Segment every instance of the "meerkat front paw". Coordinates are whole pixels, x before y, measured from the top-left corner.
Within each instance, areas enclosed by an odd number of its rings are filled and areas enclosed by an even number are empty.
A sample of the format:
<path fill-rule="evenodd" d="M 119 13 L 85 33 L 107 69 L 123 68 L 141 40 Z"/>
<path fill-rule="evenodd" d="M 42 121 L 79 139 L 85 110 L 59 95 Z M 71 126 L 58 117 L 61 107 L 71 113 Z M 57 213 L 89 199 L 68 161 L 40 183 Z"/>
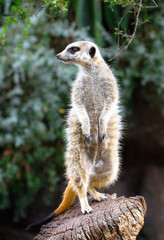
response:
<path fill-rule="evenodd" d="M 90 143 L 90 136 L 88 136 L 84 134 L 84 136 L 87 142 Z"/>
<path fill-rule="evenodd" d="M 106 131 L 107 127 L 104 121 L 105 120 L 100 119 L 99 122 L 99 142 L 102 142 L 104 139 L 106 135 Z"/>
<path fill-rule="evenodd" d="M 106 135 L 107 134 L 101 134 L 103 135 L 99 135 L 99 142 L 101 143 L 104 139 Z"/>

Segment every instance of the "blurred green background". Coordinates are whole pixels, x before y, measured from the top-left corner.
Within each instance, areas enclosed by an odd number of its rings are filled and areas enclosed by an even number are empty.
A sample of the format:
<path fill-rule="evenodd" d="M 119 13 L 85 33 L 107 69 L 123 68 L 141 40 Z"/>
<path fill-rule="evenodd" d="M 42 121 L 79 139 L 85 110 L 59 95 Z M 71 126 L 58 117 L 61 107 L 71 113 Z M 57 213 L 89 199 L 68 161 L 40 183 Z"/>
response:
<path fill-rule="evenodd" d="M 133 33 L 135 19 L 134 10 L 137 10 L 139 1 L 103 1 L 97 0 L 41 1 L 0 0 L 0 7 L 0 212 L 1 216 L 0 223 L 0 239 L 20 239 L 20 232 L 23 239 L 32 239 L 32 235 L 23 233 L 22 228 L 31 221 L 38 219 L 36 208 L 39 200 L 39 213 L 48 204 L 53 208 L 61 198 L 61 193 L 56 192 L 63 182 L 65 145 L 64 140 L 65 118 L 69 107 L 71 86 L 78 69 L 74 66 L 67 66 L 57 60 L 55 56 L 71 42 L 81 40 L 91 40 L 99 45 L 103 56 L 112 68 L 119 81 L 125 126 L 122 151 L 122 173 L 120 177 L 120 183 L 112 190 L 124 195 L 143 194 L 152 210 L 155 203 L 150 201 L 155 189 L 158 196 L 157 201 L 160 208 L 160 214 L 164 214 L 163 204 L 164 200 L 161 190 L 164 186 L 163 176 L 164 130 L 164 11 L 162 2 L 157 1 L 158 8 L 144 7 L 154 5 L 154 1 L 144 1 L 139 18 L 139 25 L 134 39 L 127 50 L 112 61 L 108 61 L 117 53 L 118 34 L 117 30 L 119 21 L 126 11 L 128 11 L 120 25 L 121 33 L 129 35 Z M 162 240 L 161 235 L 158 236 L 156 226 L 150 227 L 154 217 L 160 227 L 164 222 L 163 217 L 158 217 L 156 213 L 150 211 L 145 228 L 138 239 L 150 239 Z M 125 37 L 120 35 L 120 45 L 124 44 Z M 135 9 L 128 9 L 135 5 Z M 40 215 L 44 216 L 46 210 Z"/>

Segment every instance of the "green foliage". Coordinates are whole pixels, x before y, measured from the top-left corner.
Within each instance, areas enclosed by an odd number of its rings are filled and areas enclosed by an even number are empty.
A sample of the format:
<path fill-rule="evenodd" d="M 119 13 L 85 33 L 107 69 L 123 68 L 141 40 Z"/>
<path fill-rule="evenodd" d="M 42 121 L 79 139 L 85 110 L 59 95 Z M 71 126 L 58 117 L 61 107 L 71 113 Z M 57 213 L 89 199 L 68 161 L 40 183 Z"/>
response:
<path fill-rule="evenodd" d="M 48 16 L 52 19 L 55 17 L 59 17 L 61 18 L 65 16 L 67 11 L 70 7 L 74 6 L 76 20 L 79 27 L 91 26 L 91 32 L 96 42 L 99 46 L 103 46 L 104 42 L 101 33 L 101 26 L 104 24 L 103 21 L 107 22 L 108 27 L 111 31 L 111 32 L 117 29 L 120 19 L 124 10 L 130 8 L 137 8 L 138 0 L 136 4 L 134 0 L 114 0 L 112 1 L 104 0 L 104 3 L 100 1 L 94 0 L 75 0 L 41 0 L 31 1 L 27 0 L 19 1 L 21 0 L 6 1 L 2 0 L 0 7 L 0 13 L 3 17 L 3 21 L 5 24 L 5 28 L 8 27 L 13 23 L 17 24 L 21 21 L 28 24 L 29 17 L 36 13 L 42 9 L 46 10 Z M 127 30 L 128 24 L 129 16 L 127 13 L 120 25 L 120 29 L 116 32 L 123 30 Z M 0 44 L 6 48 L 6 35 L 5 31 L 0 34 Z M 28 27 L 25 26 L 25 30 L 28 31 Z M 105 11 L 105 16 L 103 20 L 103 14 Z"/>
<path fill-rule="evenodd" d="M 105 1 L 89 0 L 91 1 L 83 0 L 79 0 L 75 1 L 71 0 L 68 9 L 68 15 L 71 19 L 72 13 L 75 15 L 76 22 L 79 27 L 83 27 L 90 26 L 90 33 L 94 38 L 95 42 L 100 46 L 104 46 L 104 40 L 102 34 L 101 26 L 105 26 L 106 30 L 108 30 L 111 34 L 115 34 L 114 38 L 121 46 L 125 41 L 129 37 L 133 31 L 129 28 L 135 22 L 136 14 L 139 8 L 138 6 L 139 2 L 130 1 L 126 0 L 118 1 Z"/>
<path fill-rule="evenodd" d="M 67 11 L 67 8 L 69 0 L 37 0 L 33 1 L 25 0 L 21 1 L 21 0 L 6 1 L 2 0 L 2 2 L 0 5 L 0 14 L 2 17 L 1 24 L 3 21 L 4 30 L 0 35 L 0 45 L 6 47 L 6 29 L 10 27 L 13 24 L 19 24 L 19 22 L 25 23 L 24 27 L 24 31 L 28 32 L 29 19 L 32 15 L 36 14 L 42 10 L 47 10 L 47 15 L 52 18 L 58 15 Z"/>
<path fill-rule="evenodd" d="M 15 211 L 15 219 L 24 214 L 23 210 L 30 203 L 41 188 L 45 188 L 47 198 L 54 189 L 57 179 L 57 169 L 63 168 L 63 160 L 64 146 L 63 141 L 64 119 L 69 102 L 70 88 L 76 72 L 76 68 L 72 66 L 66 67 L 55 58 L 56 53 L 65 47 L 68 42 L 88 38 L 85 30 L 75 30 L 75 24 L 70 24 L 58 21 L 51 23 L 48 22 L 44 11 L 37 15 L 32 16 L 29 21 L 29 30 L 24 40 L 24 23 L 11 25 L 7 30 L 7 38 L 6 39 L 8 47 L 1 51 L 0 60 L 0 103 L 1 107 L 0 112 L 0 159 L 0 209 L 4 209 L 12 206 Z"/>
<path fill-rule="evenodd" d="M 151 106 L 155 104 L 158 104 L 164 100 L 164 82 L 163 78 L 164 74 L 164 20 L 163 10 L 161 7 L 160 11 L 158 8 L 153 14 L 151 13 L 150 17 L 150 23 L 145 24 L 140 26 L 138 32 L 129 49 L 123 52 L 123 54 L 119 56 L 119 60 L 114 61 L 113 65 L 115 70 L 117 71 L 118 77 L 121 81 L 122 89 L 122 99 L 126 108 L 126 115 L 132 115 L 134 108 L 133 104 L 136 99 L 134 99 L 134 93 L 135 89 L 139 89 L 138 97 L 142 98 L 143 102 L 147 103 L 147 106 Z M 108 58 L 110 58 L 114 53 L 110 52 L 109 51 Z M 163 111 L 163 109 L 160 110 Z"/>
<path fill-rule="evenodd" d="M 55 11 L 56 12 L 68 11 L 67 10 L 69 0 L 44 0 L 45 5 L 49 7 L 50 7 L 50 9 Z"/>
<path fill-rule="evenodd" d="M 116 5 L 121 5 L 119 6 L 125 7 L 135 3 L 135 0 L 105 0 L 103 1 L 109 3 L 111 7 L 115 6 Z"/>

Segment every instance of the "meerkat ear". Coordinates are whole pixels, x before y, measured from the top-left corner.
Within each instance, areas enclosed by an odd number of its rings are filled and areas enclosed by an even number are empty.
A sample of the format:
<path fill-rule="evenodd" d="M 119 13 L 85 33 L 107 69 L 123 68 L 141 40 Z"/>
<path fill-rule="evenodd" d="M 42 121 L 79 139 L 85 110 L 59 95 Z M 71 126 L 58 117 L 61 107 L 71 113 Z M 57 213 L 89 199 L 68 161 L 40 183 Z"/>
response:
<path fill-rule="evenodd" d="M 89 53 L 92 59 L 94 57 L 96 52 L 96 48 L 95 47 L 91 47 L 89 51 Z"/>

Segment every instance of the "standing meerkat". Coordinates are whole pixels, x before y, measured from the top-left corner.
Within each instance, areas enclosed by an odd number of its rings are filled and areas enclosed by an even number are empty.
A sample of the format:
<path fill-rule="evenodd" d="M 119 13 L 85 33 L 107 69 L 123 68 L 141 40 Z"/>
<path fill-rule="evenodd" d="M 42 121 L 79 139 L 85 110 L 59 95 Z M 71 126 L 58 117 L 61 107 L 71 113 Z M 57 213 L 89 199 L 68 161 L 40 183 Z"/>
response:
<path fill-rule="evenodd" d="M 67 140 L 67 144 L 65 156 L 66 162 L 66 176 L 68 180 L 68 185 L 64 193 L 63 200 L 57 209 L 44 219 L 36 223 L 29 225 L 28 229 L 44 224 L 70 207 L 74 201 L 77 195 L 79 199 L 82 213 L 90 213 L 94 210 L 89 206 L 87 198 L 87 191 L 95 200 L 100 201 L 106 199 L 105 194 L 98 192 L 95 188 L 107 187 L 116 181 L 118 176 L 120 163 L 119 154 L 119 144 L 121 129 L 121 119 L 119 113 L 119 94 L 117 82 L 111 70 L 107 65 L 101 55 L 98 47 L 94 43 L 87 41 L 78 41 L 68 45 L 61 53 L 57 54 L 57 58 L 67 64 L 74 64 L 79 66 L 79 72 L 76 79 L 73 84 L 71 102 L 71 108 L 68 115 L 67 123 L 68 127 L 66 131 Z"/>

